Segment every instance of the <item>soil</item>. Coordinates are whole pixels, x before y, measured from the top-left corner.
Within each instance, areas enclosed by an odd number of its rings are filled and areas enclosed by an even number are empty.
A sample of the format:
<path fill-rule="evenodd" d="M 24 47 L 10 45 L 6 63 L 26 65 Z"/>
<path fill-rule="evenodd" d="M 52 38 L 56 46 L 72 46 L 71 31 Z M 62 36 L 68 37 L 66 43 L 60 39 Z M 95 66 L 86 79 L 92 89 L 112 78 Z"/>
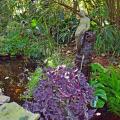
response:
<path fill-rule="evenodd" d="M 115 115 L 112 113 L 108 111 L 107 110 L 105 107 L 102 109 L 98 110 L 94 116 L 91 120 L 120 120 L 120 117 L 116 115 Z M 97 114 L 98 114 L 98 115 L 97 116 Z M 99 115 L 100 114 L 102 115 Z"/>

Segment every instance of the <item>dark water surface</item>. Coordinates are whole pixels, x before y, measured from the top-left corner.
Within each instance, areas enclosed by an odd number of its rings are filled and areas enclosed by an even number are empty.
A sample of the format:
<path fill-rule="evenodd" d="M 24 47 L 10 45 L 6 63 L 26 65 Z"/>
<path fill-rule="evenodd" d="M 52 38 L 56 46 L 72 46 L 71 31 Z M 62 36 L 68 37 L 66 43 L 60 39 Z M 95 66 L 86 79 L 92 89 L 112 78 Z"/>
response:
<path fill-rule="evenodd" d="M 29 75 L 29 73 L 34 71 L 37 66 L 36 63 L 31 60 L 20 58 L 13 58 L 11 59 L 0 57 L 0 88 L 3 88 L 4 91 L 3 92 L 5 95 L 10 96 L 11 100 L 11 101 L 15 101 L 19 103 L 21 101 L 20 98 L 20 94 L 22 94 L 25 90 L 26 88 L 25 87 L 27 83 Z"/>

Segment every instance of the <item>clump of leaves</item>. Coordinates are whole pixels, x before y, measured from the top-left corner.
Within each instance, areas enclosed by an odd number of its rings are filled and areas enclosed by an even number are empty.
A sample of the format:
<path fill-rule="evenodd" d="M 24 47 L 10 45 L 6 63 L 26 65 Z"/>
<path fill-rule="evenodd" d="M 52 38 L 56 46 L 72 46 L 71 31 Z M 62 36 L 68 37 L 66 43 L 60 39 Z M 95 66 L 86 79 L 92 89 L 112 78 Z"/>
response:
<path fill-rule="evenodd" d="M 53 54 L 44 61 L 47 61 L 47 66 L 52 67 L 57 67 L 59 65 L 63 65 L 63 64 L 69 67 L 72 67 L 73 65 L 73 58 L 69 56 L 70 57 L 66 57 L 62 55 L 58 52 L 56 52 Z"/>
<path fill-rule="evenodd" d="M 104 90 L 105 86 L 104 85 L 96 80 L 90 80 L 90 84 L 94 89 L 94 94 L 95 98 L 92 100 L 91 105 L 92 107 L 97 108 L 103 108 L 107 100 L 107 97 L 105 89 Z"/>
<path fill-rule="evenodd" d="M 32 73 L 31 74 L 29 78 L 29 80 L 26 86 L 26 90 L 27 89 L 23 95 L 21 95 L 21 99 L 31 99 L 33 95 L 34 90 L 35 90 L 38 85 L 40 79 L 43 75 L 42 69 L 40 68 L 36 68 L 36 70 Z"/>
<path fill-rule="evenodd" d="M 120 106 L 119 108 L 120 104 L 120 69 L 118 68 L 113 67 L 115 66 L 111 66 L 107 68 L 105 68 L 101 65 L 97 63 L 93 63 L 95 64 L 92 64 L 92 80 L 96 80 L 100 83 L 104 85 L 103 91 L 104 89 L 107 95 L 107 97 L 108 101 L 107 99 L 109 109 L 110 111 L 120 116 Z"/>
<path fill-rule="evenodd" d="M 41 76 L 42 76 L 42 69 L 41 68 L 37 68 L 34 73 L 31 74 L 29 81 L 27 85 L 27 87 L 29 91 L 29 95 L 31 96 L 34 90 L 37 86 Z"/>
<path fill-rule="evenodd" d="M 117 28 L 109 25 L 108 25 L 104 27 L 100 30 L 97 30 L 98 32 L 96 36 L 97 36 L 96 38 L 96 42 L 95 47 L 96 51 L 98 54 L 102 53 L 106 53 L 107 51 L 107 53 L 111 52 L 116 54 L 120 54 L 120 48 L 119 50 L 120 43 L 119 45 L 120 32 Z"/>
<path fill-rule="evenodd" d="M 16 31 L 10 34 L 8 35 L 10 36 L 5 37 L 5 40 L 4 41 L 0 41 L 1 45 L 1 46 L 0 50 L 2 55 L 8 54 L 15 55 L 20 54 L 24 55 L 25 51 L 28 47 L 26 47 L 30 44 L 29 43 L 28 37 L 26 37 L 22 38 L 19 33 L 19 32 Z"/>
<path fill-rule="evenodd" d="M 23 106 L 27 109 L 31 111 L 32 112 L 41 114 L 40 115 L 40 120 L 63 120 L 67 119 L 72 120 L 86 120 L 90 119 L 95 111 L 88 108 L 88 105 L 93 98 L 93 91 L 92 89 L 87 82 L 85 76 L 76 69 L 74 68 L 67 68 L 64 66 L 60 66 L 56 68 L 48 68 L 45 72 L 47 79 L 40 80 L 39 84 L 35 91 L 34 92 L 33 97 L 33 101 L 29 102 L 30 101 L 26 101 Z"/>
<path fill-rule="evenodd" d="M 65 44 L 70 42 L 73 38 L 75 32 L 78 24 L 79 22 L 76 18 L 75 16 L 71 15 L 70 17 L 66 19 L 63 17 L 64 19 L 61 18 L 61 23 L 58 25 L 57 26 L 56 31 L 53 32 L 55 32 L 55 36 L 53 36 L 56 42 L 60 44 Z M 66 16 L 64 14 L 63 12 L 63 16 Z"/>

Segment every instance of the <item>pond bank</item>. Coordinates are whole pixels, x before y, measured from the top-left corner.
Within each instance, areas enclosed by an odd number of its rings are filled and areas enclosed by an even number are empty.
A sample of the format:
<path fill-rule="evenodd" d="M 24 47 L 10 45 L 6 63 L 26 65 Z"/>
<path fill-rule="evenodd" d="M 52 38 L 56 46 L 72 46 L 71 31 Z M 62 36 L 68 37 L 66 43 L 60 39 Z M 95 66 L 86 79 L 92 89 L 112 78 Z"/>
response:
<path fill-rule="evenodd" d="M 4 92 L 5 95 L 10 96 L 12 102 L 13 101 L 20 103 L 21 102 L 20 98 L 20 94 L 22 94 L 25 90 L 26 89 L 25 86 L 27 83 L 29 75 L 29 73 L 34 71 L 37 66 L 37 63 L 32 60 L 29 60 L 22 57 L 17 58 L 13 57 L 9 59 L 9 57 L 0 57 L 0 88 L 3 88 Z"/>

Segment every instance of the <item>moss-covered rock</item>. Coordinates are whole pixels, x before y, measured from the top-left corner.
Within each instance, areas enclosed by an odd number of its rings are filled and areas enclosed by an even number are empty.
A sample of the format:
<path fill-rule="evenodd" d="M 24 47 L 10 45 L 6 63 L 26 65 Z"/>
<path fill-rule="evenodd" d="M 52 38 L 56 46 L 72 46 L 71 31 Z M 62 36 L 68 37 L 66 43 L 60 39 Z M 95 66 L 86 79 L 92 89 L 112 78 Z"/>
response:
<path fill-rule="evenodd" d="M 0 107 L 0 120 L 38 120 L 40 116 L 38 115 L 40 114 L 34 114 L 26 110 L 22 107 L 16 103 L 14 102 L 10 102 L 12 103 L 6 103 L 1 106 Z"/>

